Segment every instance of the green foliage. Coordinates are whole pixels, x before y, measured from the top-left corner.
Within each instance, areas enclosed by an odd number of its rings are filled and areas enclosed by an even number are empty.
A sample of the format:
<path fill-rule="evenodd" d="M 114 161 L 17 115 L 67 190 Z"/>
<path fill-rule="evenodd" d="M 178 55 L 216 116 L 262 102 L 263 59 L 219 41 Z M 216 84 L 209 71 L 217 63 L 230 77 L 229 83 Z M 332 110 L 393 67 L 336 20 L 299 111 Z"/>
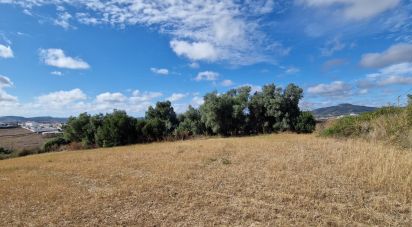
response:
<path fill-rule="evenodd" d="M 179 115 L 179 124 L 175 131 L 175 136 L 178 138 L 184 139 L 190 137 L 190 136 L 201 135 L 205 133 L 206 131 L 206 127 L 202 121 L 201 118 L 201 114 L 199 110 L 194 108 L 191 106 L 189 106 L 187 111 L 183 114 Z"/>
<path fill-rule="evenodd" d="M 312 133 L 315 129 L 316 125 L 316 121 L 314 117 L 311 112 L 301 112 L 297 119 L 296 118 L 296 122 L 294 126 L 296 132 L 301 133 Z"/>
<path fill-rule="evenodd" d="M 389 107 L 381 108 L 373 112 L 366 113 L 356 116 L 344 117 L 336 120 L 327 128 L 320 132 L 321 135 L 325 136 L 341 138 L 360 138 L 382 140 L 396 144 L 405 147 L 412 147 L 412 106 L 405 107 L 407 108 Z"/>
<path fill-rule="evenodd" d="M 113 113 L 107 114 L 103 118 L 102 125 L 97 128 L 95 139 L 98 146 L 105 147 L 109 147 L 130 144 L 136 142 L 137 139 L 136 134 L 136 122 L 134 118 L 128 116 L 125 111 L 114 110 Z"/>
<path fill-rule="evenodd" d="M 143 136 L 147 139 L 145 140 L 149 142 L 155 141 L 159 141 L 163 139 L 166 134 L 166 130 L 167 130 L 165 122 L 164 122 L 157 118 L 153 118 L 148 120 L 142 129 Z"/>
<path fill-rule="evenodd" d="M 58 137 L 50 140 L 43 145 L 43 149 L 42 149 L 41 153 L 45 152 L 49 152 L 58 150 L 60 146 L 65 145 L 69 143 L 66 139 L 62 137 Z"/>
<path fill-rule="evenodd" d="M 313 117 L 307 113 L 301 113 L 298 106 L 301 99 L 303 90 L 292 83 L 283 90 L 272 83 L 263 87 L 262 91 L 251 94 L 251 87 L 247 86 L 230 90 L 224 94 L 210 93 L 204 97 L 204 103 L 198 110 L 190 106 L 186 112 L 177 116 L 170 101 L 158 102 L 154 107 L 150 106 L 146 113 L 145 118 L 137 119 L 129 116 L 123 111 L 114 110 L 113 113 L 96 115 L 92 116 L 86 113 L 82 113 L 77 117 L 71 117 L 64 129 L 64 140 L 57 139 L 45 145 L 45 151 L 53 150 L 65 142 L 71 142 L 75 144 L 80 144 L 84 147 L 107 147 L 137 143 L 157 141 L 173 138 L 185 139 L 192 136 L 205 135 L 220 135 L 227 136 L 266 133 L 289 130 L 299 132 L 312 132 L 314 126 Z"/>
<path fill-rule="evenodd" d="M 171 134 L 177 126 L 178 124 L 178 120 L 170 101 L 166 101 L 164 102 L 158 102 L 154 108 L 153 107 L 149 107 L 148 111 L 146 113 L 146 118 L 148 121 L 157 119 L 161 121 L 165 128 L 165 131 L 162 132 L 162 136 L 165 136 Z"/>
<path fill-rule="evenodd" d="M 14 152 L 13 151 L 13 150 L 8 149 L 1 147 L 0 148 L 0 155 L 8 155 Z"/>

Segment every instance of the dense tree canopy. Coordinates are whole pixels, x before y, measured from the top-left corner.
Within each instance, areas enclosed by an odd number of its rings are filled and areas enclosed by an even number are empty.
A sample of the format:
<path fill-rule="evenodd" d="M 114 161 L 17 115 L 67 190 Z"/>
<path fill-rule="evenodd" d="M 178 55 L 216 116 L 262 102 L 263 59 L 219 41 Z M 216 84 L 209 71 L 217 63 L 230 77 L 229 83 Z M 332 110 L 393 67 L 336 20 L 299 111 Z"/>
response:
<path fill-rule="evenodd" d="M 220 135 L 224 136 L 245 135 L 286 131 L 292 131 L 300 133 L 308 133 L 314 131 L 315 121 L 311 113 L 307 112 L 300 112 L 299 103 L 303 96 L 303 90 L 294 84 L 288 85 L 284 90 L 271 83 L 263 87 L 261 91 L 251 94 L 251 87 L 246 86 L 230 90 L 222 95 L 215 92 L 209 93 L 204 96 L 204 103 L 197 109 L 190 106 L 186 112 L 178 115 L 175 112 L 170 101 L 159 102 L 153 107 L 149 107 L 144 118 L 137 119 L 129 116 L 123 111 L 115 110 L 111 113 L 105 115 L 101 114 L 92 116 L 86 113 L 82 113 L 77 117 L 71 117 L 64 129 L 64 140 L 81 143 L 85 146 L 93 146 L 106 147 L 163 140 L 167 138 L 184 139 L 192 136 L 207 135 Z"/>

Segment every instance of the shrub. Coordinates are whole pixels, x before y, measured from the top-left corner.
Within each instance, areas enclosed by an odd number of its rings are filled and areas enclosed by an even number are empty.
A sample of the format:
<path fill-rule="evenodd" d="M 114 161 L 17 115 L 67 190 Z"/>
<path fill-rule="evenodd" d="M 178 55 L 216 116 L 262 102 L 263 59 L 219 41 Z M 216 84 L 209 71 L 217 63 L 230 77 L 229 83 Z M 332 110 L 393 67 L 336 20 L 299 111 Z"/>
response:
<path fill-rule="evenodd" d="M 38 152 L 37 150 L 31 149 L 23 149 L 22 151 L 18 152 L 17 156 L 22 157 L 30 155 L 37 154 Z"/>
<path fill-rule="evenodd" d="M 62 145 L 65 145 L 69 143 L 65 138 L 59 137 L 57 138 L 55 138 L 47 142 L 43 145 L 43 148 L 41 153 L 45 152 L 49 152 L 58 150 Z"/>
<path fill-rule="evenodd" d="M 295 131 L 299 133 L 312 133 L 315 129 L 316 125 L 316 121 L 312 113 L 308 112 L 301 112 L 296 121 L 295 127 Z"/>
<path fill-rule="evenodd" d="M 12 152 L 13 154 L 13 150 L 4 148 L 2 147 L 0 147 L 0 154 L 7 155 L 11 154 Z"/>
<path fill-rule="evenodd" d="M 343 117 L 343 118 L 335 120 L 330 126 L 320 132 L 321 136 L 327 136 L 331 137 L 344 138 L 352 137 L 376 140 L 381 140 L 407 148 L 412 147 L 412 107 L 409 106 L 405 108 L 389 107 L 381 108 L 373 112 L 365 113 L 358 116 Z"/>

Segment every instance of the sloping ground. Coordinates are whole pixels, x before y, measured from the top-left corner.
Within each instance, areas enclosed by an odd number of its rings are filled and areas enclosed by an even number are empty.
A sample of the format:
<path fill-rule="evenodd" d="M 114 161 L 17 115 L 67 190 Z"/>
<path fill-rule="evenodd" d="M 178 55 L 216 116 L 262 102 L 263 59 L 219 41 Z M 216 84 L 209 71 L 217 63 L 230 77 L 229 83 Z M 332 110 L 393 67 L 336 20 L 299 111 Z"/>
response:
<path fill-rule="evenodd" d="M 0 161 L 0 226 L 23 225 L 34 225 L 43 226 L 47 224 L 80 226 L 89 225 L 136 225 L 140 226 L 203 225 L 258 225 L 282 226 L 287 225 L 309 226 L 318 225 L 351 225 L 408 226 L 412 225 L 412 152 L 396 150 L 385 146 L 354 141 L 340 141 L 317 138 L 311 135 L 293 135 L 286 134 L 254 137 L 200 140 L 132 146 L 97 150 L 48 154 Z"/>
<path fill-rule="evenodd" d="M 21 128 L 14 128 L 10 129 L 0 129 L 0 147 L 16 150 L 31 149 L 29 150 L 40 149 L 45 142 L 50 139 L 45 138 L 38 134 L 32 132 L 28 130 Z"/>

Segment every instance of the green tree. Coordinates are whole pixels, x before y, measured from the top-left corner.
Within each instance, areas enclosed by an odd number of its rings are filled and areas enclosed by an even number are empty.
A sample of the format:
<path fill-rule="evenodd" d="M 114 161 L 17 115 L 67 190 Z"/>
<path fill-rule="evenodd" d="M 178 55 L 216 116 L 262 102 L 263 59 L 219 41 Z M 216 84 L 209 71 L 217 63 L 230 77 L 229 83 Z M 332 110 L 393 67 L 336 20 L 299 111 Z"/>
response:
<path fill-rule="evenodd" d="M 82 113 L 77 117 L 71 117 L 69 118 L 67 123 L 64 128 L 64 136 L 66 140 L 73 142 L 81 142 L 86 145 L 89 145 L 94 144 L 94 139 L 96 131 L 97 130 L 92 124 L 90 115 L 86 113 Z"/>
<path fill-rule="evenodd" d="M 170 101 L 166 101 L 162 102 L 157 102 L 155 107 L 154 108 L 150 106 L 147 111 L 146 114 L 146 118 L 148 121 L 156 119 L 160 120 L 164 125 L 165 130 L 162 134 L 162 136 L 171 135 L 171 134 L 177 126 L 178 122 L 176 114 L 172 106 Z"/>
<path fill-rule="evenodd" d="M 147 141 L 149 142 L 158 141 L 162 140 L 168 134 L 165 134 L 166 128 L 166 126 L 164 122 L 157 118 L 153 118 L 148 120 L 147 121 L 145 125 L 144 125 L 142 129 L 142 133 Z"/>
<path fill-rule="evenodd" d="M 107 114 L 104 117 L 102 125 L 97 129 L 96 138 L 96 142 L 98 146 L 105 147 L 109 147 L 130 144 L 136 142 L 137 138 L 136 131 L 136 122 L 134 118 L 128 116 L 125 111 L 114 110 L 113 113 Z"/>
<path fill-rule="evenodd" d="M 185 138 L 189 136 L 198 135 L 204 134 L 206 130 L 205 126 L 201 120 L 201 114 L 199 110 L 194 108 L 191 106 L 189 106 L 187 111 L 183 114 L 179 115 L 179 125 L 176 129 L 175 131 L 175 135 L 179 138 Z"/>

